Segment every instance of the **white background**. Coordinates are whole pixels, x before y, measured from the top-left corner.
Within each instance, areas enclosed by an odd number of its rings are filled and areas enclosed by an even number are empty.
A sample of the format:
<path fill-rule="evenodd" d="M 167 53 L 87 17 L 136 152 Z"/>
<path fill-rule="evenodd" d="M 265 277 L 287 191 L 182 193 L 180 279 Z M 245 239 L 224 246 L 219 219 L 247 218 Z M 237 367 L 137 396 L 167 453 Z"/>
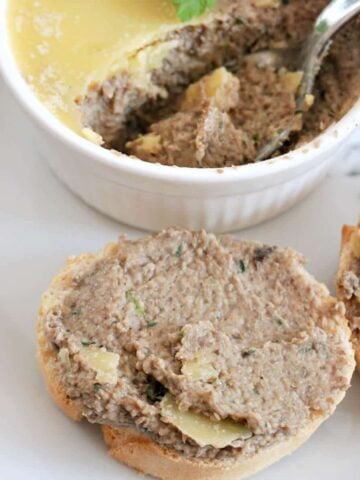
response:
<path fill-rule="evenodd" d="M 0 372 L 0 480 L 46 480 L 137 479 L 138 475 L 108 458 L 98 427 L 70 422 L 54 405 L 46 393 L 35 361 L 35 324 L 40 296 L 69 255 L 98 249 L 121 233 L 126 233 L 131 237 L 140 236 L 140 232 L 115 222 L 93 211 L 74 196 L 54 178 L 44 161 L 40 158 L 33 139 L 29 122 L 10 97 L 0 79 Z M 341 224 L 354 222 L 360 207 L 360 177 L 353 174 L 360 171 L 360 130 L 341 154 L 332 174 L 302 203 L 280 217 L 254 228 L 239 233 L 237 237 L 292 246 L 304 253 L 308 258 L 310 271 L 333 291 L 334 276 L 337 266 Z M 352 388 L 332 418 L 323 425 L 307 443 L 289 458 L 283 460 L 253 478 L 259 480 L 360 480 L 360 377 L 355 375 Z"/>

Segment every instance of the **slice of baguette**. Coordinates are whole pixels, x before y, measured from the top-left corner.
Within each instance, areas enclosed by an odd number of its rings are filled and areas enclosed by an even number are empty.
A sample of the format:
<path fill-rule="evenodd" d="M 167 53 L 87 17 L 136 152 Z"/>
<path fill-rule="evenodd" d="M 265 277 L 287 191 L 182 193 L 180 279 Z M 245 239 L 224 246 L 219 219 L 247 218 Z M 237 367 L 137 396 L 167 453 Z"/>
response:
<path fill-rule="evenodd" d="M 328 418 L 345 396 L 345 389 L 338 391 L 330 412 L 324 413 L 314 413 L 308 423 L 295 435 L 289 437 L 283 441 L 261 449 L 257 454 L 250 456 L 238 456 L 230 459 L 214 460 L 207 460 L 187 457 L 176 451 L 162 446 L 148 436 L 138 432 L 135 428 L 127 427 L 116 428 L 106 425 L 102 427 L 105 442 L 109 448 L 109 453 L 117 460 L 132 467 L 143 474 L 148 474 L 164 480 L 180 480 L 190 478 L 194 480 L 203 480 L 207 479 L 222 480 L 236 478 L 243 479 L 265 468 L 283 457 L 292 453 L 311 436 L 324 420 Z M 39 311 L 37 331 L 38 360 L 48 390 L 56 404 L 62 409 L 65 414 L 74 420 L 79 421 L 83 418 L 81 405 L 67 396 L 65 387 L 56 367 L 58 352 L 46 338 L 43 319 L 47 312 L 58 310 L 67 292 L 72 288 L 72 277 L 75 270 L 85 267 L 101 256 L 114 255 L 118 248 L 112 244 L 106 247 L 97 255 L 86 254 L 69 260 L 59 275 L 54 278 L 49 289 L 43 296 Z M 346 374 L 349 382 L 354 368 L 353 353 L 348 339 L 350 334 L 346 319 L 339 317 L 335 327 L 336 333 L 341 337 L 346 348 Z M 337 304 L 334 298 L 328 296 L 326 302 L 332 305 Z"/>
<path fill-rule="evenodd" d="M 360 311 L 360 302 L 359 298 L 353 295 L 350 299 L 346 291 L 345 285 L 346 277 L 351 271 L 356 261 L 360 262 L 360 260 L 355 257 L 352 240 L 353 236 L 357 234 L 360 238 L 360 222 L 356 227 L 347 225 L 344 225 L 342 229 L 342 237 L 340 257 L 336 283 L 337 289 L 337 297 L 344 302 L 346 307 L 347 312 L 346 315 L 349 321 L 350 327 L 352 331 L 352 339 L 355 352 L 356 361 L 358 370 L 360 371 L 360 333 L 359 329 L 355 328 L 354 320 L 354 314 L 355 310 Z"/>

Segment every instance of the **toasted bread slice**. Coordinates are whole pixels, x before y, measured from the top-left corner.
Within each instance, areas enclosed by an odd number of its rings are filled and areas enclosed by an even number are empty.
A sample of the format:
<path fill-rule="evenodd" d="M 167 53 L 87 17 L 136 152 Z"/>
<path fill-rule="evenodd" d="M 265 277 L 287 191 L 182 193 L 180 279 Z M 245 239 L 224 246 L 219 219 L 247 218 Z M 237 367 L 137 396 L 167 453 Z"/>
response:
<path fill-rule="evenodd" d="M 197 233 L 173 229 L 169 229 L 157 235 L 133 242 L 121 238 L 117 244 L 111 244 L 95 255 L 86 254 L 79 257 L 70 259 L 62 271 L 52 282 L 41 302 L 37 329 L 38 359 L 49 393 L 66 415 L 75 420 L 80 420 L 84 417 L 91 421 L 105 423 L 102 427 L 105 441 L 113 458 L 141 472 L 165 480 L 196 479 L 242 479 L 264 468 L 285 456 L 290 454 L 309 438 L 322 422 L 332 414 L 348 388 L 354 367 L 354 361 L 349 329 L 341 307 L 328 293 L 324 286 L 320 285 L 304 270 L 302 257 L 291 250 L 238 241 L 229 237 L 217 238 L 204 232 Z M 99 419 L 89 414 L 89 401 L 91 394 L 80 376 L 84 372 L 96 381 L 96 409 L 101 410 L 104 401 L 103 393 L 107 389 L 121 401 L 121 388 L 116 390 L 111 378 L 98 379 L 99 371 L 92 372 L 93 365 L 86 365 L 79 352 L 71 344 L 65 356 L 63 345 L 65 330 L 54 341 L 51 320 L 61 321 L 68 315 L 69 295 L 73 302 L 74 290 L 83 288 L 94 280 L 94 267 L 100 262 L 110 264 L 129 261 L 130 270 L 122 269 L 120 281 L 124 280 L 129 271 L 133 272 L 136 261 L 140 261 L 142 271 L 146 270 L 143 262 L 151 252 L 162 249 L 171 245 L 173 266 L 179 264 L 181 272 L 185 272 L 186 259 L 192 250 L 201 258 L 196 261 L 189 257 L 188 264 L 192 271 L 202 265 L 214 248 L 216 263 L 209 266 L 218 268 L 223 259 L 223 267 L 233 269 L 235 260 L 237 272 L 232 278 L 238 289 L 254 281 L 263 278 L 266 283 L 274 272 L 274 281 L 289 282 L 301 298 L 304 292 L 309 292 L 308 303 L 304 298 L 304 319 L 308 318 L 308 309 L 312 304 L 316 310 L 316 329 L 321 328 L 321 340 L 327 344 L 306 344 L 299 357 L 311 355 L 305 364 L 310 366 L 306 375 L 317 379 L 308 381 L 317 388 L 319 378 L 327 367 L 323 362 L 318 370 L 311 370 L 325 346 L 324 359 L 329 365 L 329 379 L 324 377 L 319 397 L 325 395 L 327 408 L 312 408 L 294 433 L 280 435 L 276 440 L 247 453 L 243 451 L 246 441 L 236 450 L 236 442 L 231 447 L 234 453 L 224 455 L 230 447 L 209 450 L 199 449 L 199 455 L 191 453 L 197 452 L 196 439 L 191 438 L 187 450 L 182 451 L 162 441 L 160 437 L 130 421 L 128 425 Z M 127 309 L 132 308 L 129 318 L 144 321 L 142 306 L 131 297 Z M 248 348 L 237 360 L 239 367 L 246 362 L 247 370 L 256 356 Z M 150 397 L 149 415 L 159 415 L 157 408 L 163 402 Z M 100 283 L 92 290 L 89 302 L 95 302 Z M 283 259 L 285 271 L 273 272 L 273 268 Z M 285 328 L 286 319 L 276 318 L 276 328 Z M 72 311 L 77 327 L 83 321 L 78 312 Z M 140 396 L 132 401 L 137 409 L 143 400 Z M 126 370 L 126 365 L 119 364 L 123 370 L 118 380 L 117 387 Z M 179 427 L 184 443 L 189 442 L 187 431 L 184 435 Z M 153 324 L 148 323 L 146 332 L 155 332 Z M 204 255 L 199 252 L 201 242 L 205 242 Z M 173 249 L 172 245 L 178 245 L 179 239 L 183 242 L 181 248 Z M 280 348 L 279 342 L 275 339 L 272 349 Z M 93 349 L 92 342 L 87 341 L 85 349 Z M 304 281 L 304 290 L 295 281 Z M 100 295 L 107 295 L 109 289 L 104 289 Z M 70 365 L 75 363 L 77 368 L 70 371 Z M 81 389 L 74 394 L 74 384 Z M 296 340 L 291 339 L 290 345 L 297 345 Z M 168 302 L 172 298 L 169 292 L 166 297 Z M 69 377 L 64 366 L 69 365 Z M 109 410 L 108 396 L 105 410 Z M 171 384 L 166 384 L 166 389 L 171 390 Z M 168 424 L 163 422 L 162 428 L 166 429 Z M 154 334 L 157 339 L 162 331 Z M 300 332 L 300 339 L 306 334 Z M 184 338 L 188 329 L 183 330 Z M 170 434 L 175 435 L 175 428 Z"/>
<path fill-rule="evenodd" d="M 346 309 L 346 315 L 349 321 L 350 327 L 352 331 L 352 338 L 358 370 L 360 370 L 360 257 L 359 253 L 360 245 L 360 223 L 356 226 L 344 225 L 342 229 L 342 239 L 339 266 L 337 274 L 337 296 L 345 303 Z"/>

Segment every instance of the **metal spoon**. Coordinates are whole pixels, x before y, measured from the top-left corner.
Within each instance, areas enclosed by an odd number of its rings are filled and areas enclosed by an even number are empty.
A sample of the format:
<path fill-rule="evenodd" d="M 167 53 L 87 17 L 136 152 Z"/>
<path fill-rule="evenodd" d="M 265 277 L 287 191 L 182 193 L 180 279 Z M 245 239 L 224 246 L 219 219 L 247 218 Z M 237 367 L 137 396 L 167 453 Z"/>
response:
<path fill-rule="evenodd" d="M 310 95 L 313 89 L 315 80 L 323 60 L 331 43 L 332 38 L 339 30 L 346 23 L 355 16 L 360 13 L 360 0 L 332 0 L 317 18 L 312 32 L 303 44 L 300 53 L 296 62 L 300 70 L 304 72 L 300 86 L 298 90 L 296 104 L 296 111 L 303 112 L 305 108 L 307 95 Z M 267 159 L 278 149 L 283 145 L 293 131 L 290 126 L 280 132 L 262 147 L 255 160 L 257 162 Z M 289 57 L 289 50 L 283 52 L 278 56 Z"/>

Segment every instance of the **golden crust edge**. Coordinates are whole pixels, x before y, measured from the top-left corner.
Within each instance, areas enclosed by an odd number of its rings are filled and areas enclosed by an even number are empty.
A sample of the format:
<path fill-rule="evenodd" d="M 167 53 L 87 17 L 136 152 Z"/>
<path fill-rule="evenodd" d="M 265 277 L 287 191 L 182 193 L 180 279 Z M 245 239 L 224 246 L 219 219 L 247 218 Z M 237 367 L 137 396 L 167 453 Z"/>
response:
<path fill-rule="evenodd" d="M 356 227 L 348 225 L 343 225 L 341 235 L 341 241 L 339 263 L 337 272 L 336 277 L 336 290 L 337 296 L 339 300 L 344 301 L 343 292 L 341 286 L 341 278 L 346 271 L 349 270 L 349 265 L 352 258 L 350 241 L 352 235 L 355 231 Z M 360 373 L 360 343 L 357 338 L 353 335 L 351 336 L 355 354 L 355 358 L 357 369 Z"/>
<path fill-rule="evenodd" d="M 217 461 L 208 462 L 197 459 L 190 459 L 175 451 L 163 447 L 147 436 L 138 432 L 133 428 L 102 426 L 104 440 L 112 457 L 120 462 L 129 466 L 142 473 L 151 475 L 164 480 L 182 480 L 188 476 L 193 480 L 231 480 L 236 475 L 237 480 L 241 480 L 269 466 L 284 457 L 292 453 L 303 444 L 332 413 L 345 396 L 345 392 L 339 392 L 332 412 L 327 415 L 319 415 L 296 435 L 285 441 L 263 449 L 259 454 L 246 458 L 237 458 L 231 462 L 225 461 Z M 43 329 L 42 317 L 47 310 L 52 307 L 51 301 L 58 300 L 69 285 L 73 269 L 81 264 L 89 262 L 104 255 L 117 253 L 117 245 L 109 244 L 96 255 L 85 254 L 75 258 L 71 257 L 58 275 L 53 280 L 49 288 L 42 297 L 37 325 L 37 358 L 48 392 L 58 406 L 67 416 L 76 421 L 82 420 L 82 413 L 80 407 L 72 400 L 68 398 L 62 385 L 55 366 L 56 358 L 56 353 L 52 346 L 47 342 Z M 349 336 L 348 321 L 344 318 L 340 318 L 337 326 L 345 335 Z M 353 359 L 349 353 L 349 380 L 354 368 Z M 328 301 L 335 304 L 337 300 L 329 296 Z"/>
<path fill-rule="evenodd" d="M 143 474 L 147 474 L 163 480 L 182 480 L 188 477 L 194 480 L 232 480 L 236 474 L 237 480 L 241 480 L 271 465 L 282 458 L 291 454 L 306 442 L 328 416 L 318 416 L 296 435 L 286 441 L 264 449 L 260 453 L 248 458 L 239 458 L 230 464 L 223 462 L 206 462 L 187 458 L 174 450 L 170 450 L 161 446 L 149 437 L 138 432 L 133 428 L 102 426 L 103 437 L 110 455 L 119 462 L 133 468 Z M 68 399 L 52 365 L 55 356 L 53 351 L 47 347 L 44 335 L 40 333 L 38 340 L 38 360 L 49 393 L 57 405 L 67 416 L 76 421 L 81 420 L 82 416 L 81 410 L 72 400 Z M 343 391 L 336 402 L 339 403 L 345 395 Z"/>
<path fill-rule="evenodd" d="M 133 468 L 143 474 L 149 474 L 154 477 L 164 480 L 182 480 L 187 477 L 196 480 L 231 480 L 235 478 L 241 480 L 260 471 L 286 456 L 291 454 L 308 440 L 326 418 L 326 416 L 319 416 L 303 429 L 295 436 L 285 441 L 263 449 L 258 453 L 250 457 L 236 459 L 232 462 L 220 461 L 207 462 L 188 458 L 177 452 L 164 448 L 151 439 L 130 428 L 116 428 L 109 426 L 101 426 L 105 442 L 108 446 L 110 455 L 116 460 Z"/>

